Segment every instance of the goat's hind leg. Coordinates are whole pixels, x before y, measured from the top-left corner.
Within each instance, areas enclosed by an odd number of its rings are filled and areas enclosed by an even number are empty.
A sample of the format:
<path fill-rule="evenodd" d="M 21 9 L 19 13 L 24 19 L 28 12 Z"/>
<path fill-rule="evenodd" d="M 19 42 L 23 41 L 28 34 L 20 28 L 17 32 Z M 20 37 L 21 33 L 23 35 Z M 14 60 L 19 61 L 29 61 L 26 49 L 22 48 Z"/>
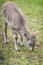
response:
<path fill-rule="evenodd" d="M 7 36 L 7 24 L 5 20 L 4 25 L 4 43 L 6 43 L 6 45 L 8 41 Z"/>

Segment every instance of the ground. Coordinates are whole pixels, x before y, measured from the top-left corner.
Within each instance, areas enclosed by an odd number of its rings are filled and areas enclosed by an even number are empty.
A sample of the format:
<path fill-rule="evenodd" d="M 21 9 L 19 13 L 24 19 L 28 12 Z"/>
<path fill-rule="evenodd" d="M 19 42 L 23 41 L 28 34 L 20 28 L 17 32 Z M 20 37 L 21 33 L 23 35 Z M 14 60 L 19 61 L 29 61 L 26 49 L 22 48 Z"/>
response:
<path fill-rule="evenodd" d="M 0 0 L 0 65 L 43 65 L 43 0 L 11 0 L 15 3 L 16 3 L 17 6 L 22 10 L 26 17 L 26 22 L 28 27 L 28 31 L 31 33 L 35 31 L 39 30 L 39 33 L 37 37 L 37 42 L 36 42 L 34 51 L 29 51 L 29 50 L 25 43 L 24 42 L 25 46 L 26 47 L 20 47 L 21 51 L 19 53 L 18 51 L 16 52 L 14 48 L 14 43 L 12 37 L 12 33 L 9 27 L 8 26 L 8 30 L 7 33 L 8 31 L 8 36 L 9 40 L 8 44 L 6 44 L 4 43 L 3 32 L 3 24 L 4 22 L 2 14 L 2 4 L 7 1 L 12 1 L 10 0 Z"/>

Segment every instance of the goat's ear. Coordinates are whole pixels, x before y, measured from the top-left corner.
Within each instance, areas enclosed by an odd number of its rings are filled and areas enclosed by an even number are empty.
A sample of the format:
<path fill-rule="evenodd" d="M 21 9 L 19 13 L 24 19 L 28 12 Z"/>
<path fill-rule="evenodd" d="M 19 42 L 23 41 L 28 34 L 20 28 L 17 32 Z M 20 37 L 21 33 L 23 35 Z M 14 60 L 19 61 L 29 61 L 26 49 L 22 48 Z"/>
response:
<path fill-rule="evenodd" d="M 39 31 L 37 31 L 32 34 L 37 37 L 39 33 Z"/>

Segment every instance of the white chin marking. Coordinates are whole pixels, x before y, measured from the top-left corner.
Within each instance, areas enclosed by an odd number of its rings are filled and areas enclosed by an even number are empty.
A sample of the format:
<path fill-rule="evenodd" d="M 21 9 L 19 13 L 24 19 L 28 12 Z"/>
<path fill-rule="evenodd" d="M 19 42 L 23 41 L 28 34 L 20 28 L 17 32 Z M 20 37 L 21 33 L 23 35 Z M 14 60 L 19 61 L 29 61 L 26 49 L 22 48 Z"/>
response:
<path fill-rule="evenodd" d="M 31 50 L 32 50 L 32 46 L 31 48 L 28 49 Z"/>
<path fill-rule="evenodd" d="M 29 45 L 32 41 L 29 40 Z"/>

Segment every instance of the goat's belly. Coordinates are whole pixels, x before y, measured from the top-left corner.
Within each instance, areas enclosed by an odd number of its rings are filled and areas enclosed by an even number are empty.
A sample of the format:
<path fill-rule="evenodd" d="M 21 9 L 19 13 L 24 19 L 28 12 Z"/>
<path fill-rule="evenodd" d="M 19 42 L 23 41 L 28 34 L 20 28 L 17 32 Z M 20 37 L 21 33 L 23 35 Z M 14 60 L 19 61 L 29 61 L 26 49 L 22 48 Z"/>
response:
<path fill-rule="evenodd" d="M 10 27 L 13 29 L 20 29 L 22 27 L 18 24 L 10 24 Z"/>
<path fill-rule="evenodd" d="M 9 24 L 7 25 L 11 27 L 9 28 L 16 29 L 20 29 L 21 27 L 21 25 L 20 24 L 15 22 L 11 22 L 6 19 L 5 19 L 7 24 Z"/>

